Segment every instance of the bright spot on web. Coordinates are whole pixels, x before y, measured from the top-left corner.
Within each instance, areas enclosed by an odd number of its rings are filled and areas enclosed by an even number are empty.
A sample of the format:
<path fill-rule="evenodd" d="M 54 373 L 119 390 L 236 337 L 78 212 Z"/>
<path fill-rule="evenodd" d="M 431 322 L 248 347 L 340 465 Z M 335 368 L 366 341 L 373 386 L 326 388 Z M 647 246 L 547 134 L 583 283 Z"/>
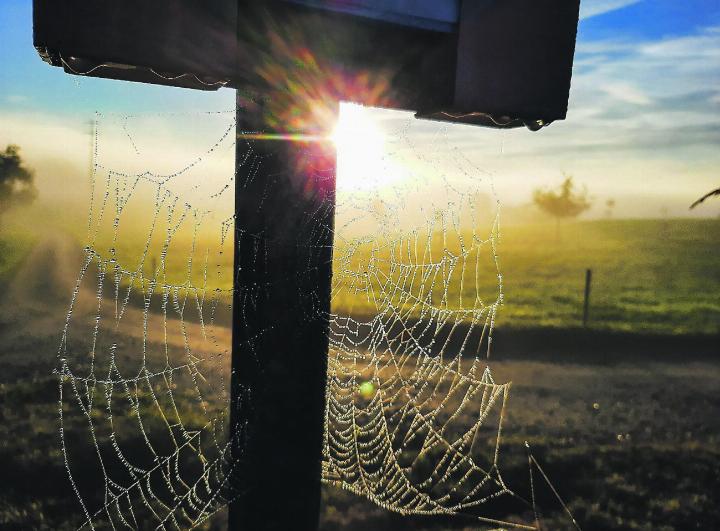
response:
<path fill-rule="evenodd" d="M 385 133 L 373 117 L 370 109 L 357 104 L 343 103 L 340 108 L 339 119 L 330 137 L 337 148 L 337 187 L 339 191 L 351 192 L 369 192 L 396 182 L 402 178 L 403 173 L 397 164 L 389 160 Z"/>

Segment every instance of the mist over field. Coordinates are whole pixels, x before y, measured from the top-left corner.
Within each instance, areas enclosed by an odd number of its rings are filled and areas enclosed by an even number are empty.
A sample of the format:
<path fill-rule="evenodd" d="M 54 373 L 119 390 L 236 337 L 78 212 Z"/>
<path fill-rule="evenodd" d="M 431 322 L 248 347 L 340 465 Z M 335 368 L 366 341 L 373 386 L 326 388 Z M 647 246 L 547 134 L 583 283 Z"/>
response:
<path fill-rule="evenodd" d="M 608 216 L 604 204 L 609 198 L 616 202 L 612 214 L 616 218 L 718 217 L 720 206 L 710 202 L 699 209 L 689 210 L 690 204 L 713 187 L 715 162 L 696 157 L 688 163 L 675 160 L 633 159 L 621 153 L 611 155 L 612 166 L 605 168 L 608 158 L 590 155 L 577 159 L 551 153 L 541 155 L 539 160 L 513 154 L 514 149 L 524 149 L 528 139 L 515 132 L 500 133 L 501 137 L 483 131 L 469 130 L 476 137 L 473 150 L 462 150 L 462 157 L 468 161 L 458 170 L 455 138 L 462 128 L 446 125 L 439 133 L 421 121 L 408 121 L 409 115 L 398 111 L 371 110 L 368 117 L 386 134 L 386 152 L 378 156 L 378 161 L 364 161 L 378 172 L 358 189 L 355 174 L 345 175 L 352 181 L 345 185 L 341 171 L 338 184 L 340 193 L 364 194 L 370 199 L 376 188 L 397 180 L 397 168 L 406 168 L 399 173 L 427 176 L 443 175 L 451 181 L 460 182 L 467 178 L 492 178 L 496 195 L 501 200 L 504 223 L 525 223 L 548 219 L 531 207 L 532 192 L 535 188 L 558 185 L 566 174 L 573 175 L 578 185 L 586 187 L 593 199 L 593 206 L 583 217 L 587 219 L 602 219 Z M 21 147 L 30 166 L 35 168 L 40 194 L 38 204 L 45 208 L 55 208 L 59 202 L 75 209 L 87 204 L 93 142 L 92 123 L 96 118 L 92 111 L 68 120 L 36 113 L 19 115 L 17 111 L 1 116 L 6 127 L 0 129 L 0 145 L 14 143 Z M 163 143 L 151 146 L 152 157 L 138 157 L 138 173 L 180 164 L 186 155 L 213 141 L 221 128 L 220 121 L 201 120 L 203 127 L 191 126 L 192 114 L 169 119 L 150 114 L 148 118 L 132 125 Z M 232 173 L 232 151 L 227 151 L 205 175 L 197 177 L 222 182 Z M 129 147 L 126 140 L 115 131 L 113 136 L 102 139 L 106 154 L 121 156 Z"/>

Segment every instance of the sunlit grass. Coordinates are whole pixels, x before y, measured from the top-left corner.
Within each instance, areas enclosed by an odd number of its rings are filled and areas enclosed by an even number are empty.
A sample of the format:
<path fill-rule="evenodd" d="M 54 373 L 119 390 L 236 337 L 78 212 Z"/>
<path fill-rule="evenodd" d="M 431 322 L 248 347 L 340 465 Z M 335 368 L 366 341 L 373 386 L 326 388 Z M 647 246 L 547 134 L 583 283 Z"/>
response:
<path fill-rule="evenodd" d="M 10 280 L 22 264 L 23 261 L 31 250 L 36 240 L 36 238 L 27 231 L 23 231 L 11 230 L 13 231 L 0 233 L 0 283 L 4 283 Z"/>
<path fill-rule="evenodd" d="M 593 278 L 590 305 L 590 326 L 610 330 L 665 333 L 718 333 L 720 325 L 720 220 L 610 220 L 570 223 L 563 226 L 557 238 L 553 224 L 502 226 L 498 243 L 500 271 L 503 276 L 504 303 L 498 313 L 498 327 L 573 327 L 581 325 L 585 269 L 592 268 Z M 127 233 L 115 246 L 118 263 L 137 275 L 121 277 L 121 284 L 126 287 L 132 279 L 134 291 L 148 290 L 150 279 L 157 279 L 156 293 L 163 285 L 188 286 L 210 295 L 219 288 L 227 295 L 232 286 L 232 233 L 221 246 L 217 235 L 204 233 L 195 238 L 187 231 L 174 237 L 163 259 L 163 240 L 160 234 L 152 240 L 143 261 L 145 235 Z M 342 315 L 368 316 L 377 313 L 377 301 L 361 282 L 352 287 L 348 282 L 347 271 L 365 271 L 372 260 L 372 267 L 380 276 L 391 275 L 391 263 L 404 263 L 400 253 L 390 258 L 390 249 L 378 249 L 368 246 L 355 251 L 349 262 L 342 261 L 342 249 L 336 250 L 333 311 Z M 461 289 L 457 273 L 448 286 L 447 303 L 449 308 L 470 307 L 478 295 L 486 306 L 497 299 L 498 285 L 491 253 L 488 245 L 480 251 L 480 275 L 468 275 Z M 0 253 L 0 279 L 19 264 L 32 246 L 32 238 L 20 235 L 0 241 L 6 252 Z M 447 252 L 459 254 L 458 240 L 433 237 L 431 252 L 438 257 L 447 245 Z M 442 300 L 444 285 L 436 281 L 432 287 L 433 302 Z M 97 249 L 102 252 L 113 245 L 100 239 Z"/>
<path fill-rule="evenodd" d="M 500 271 L 503 276 L 504 303 L 499 312 L 498 325 L 509 327 L 575 327 L 581 325 L 585 274 L 587 268 L 594 270 L 590 302 L 590 326 L 604 329 L 667 333 L 717 333 L 720 328 L 720 259 L 716 251 L 720 248 L 720 220 L 607 220 L 565 224 L 556 238 L 554 224 L 524 225 L 502 227 L 498 244 Z M 482 258 L 483 275 L 477 283 L 472 277 L 465 282 L 461 293 L 459 280 L 449 284 L 447 298 L 451 307 L 458 307 L 461 294 L 464 308 L 473 303 L 477 293 L 489 304 L 496 299 L 497 281 L 494 277 L 494 265 L 486 256 Z M 373 299 L 366 294 L 344 290 L 333 301 L 333 311 L 342 314 L 371 315 L 377 311 Z M 350 268 L 359 267 L 370 258 L 359 252 Z M 440 300 L 439 286 L 434 286 L 433 300 Z M 460 248 L 449 246 L 448 251 L 458 253 Z M 443 250 L 438 242 L 437 254 Z"/>

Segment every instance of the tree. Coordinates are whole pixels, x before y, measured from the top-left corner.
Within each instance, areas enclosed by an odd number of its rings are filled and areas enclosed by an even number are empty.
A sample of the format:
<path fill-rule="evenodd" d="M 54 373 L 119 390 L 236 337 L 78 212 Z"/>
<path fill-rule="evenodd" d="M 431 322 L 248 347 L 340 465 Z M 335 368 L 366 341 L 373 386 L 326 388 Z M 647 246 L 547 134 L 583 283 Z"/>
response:
<path fill-rule="evenodd" d="M 566 218 L 573 218 L 590 208 L 592 204 L 587 195 L 587 190 L 576 191 L 572 176 L 565 176 L 565 179 L 557 190 L 539 189 L 535 190 L 533 197 L 533 201 L 541 210 L 555 218 L 556 222 L 556 239 L 559 234 L 559 224 L 561 219 Z"/>
<path fill-rule="evenodd" d="M 612 218 L 613 210 L 616 204 L 616 201 L 611 198 L 606 200 L 605 207 L 606 205 L 606 210 L 605 214 L 608 219 Z"/>
<path fill-rule="evenodd" d="M 34 172 L 25 166 L 20 154 L 20 148 L 15 145 L 8 145 L 4 152 L 0 151 L 0 217 L 4 214 L 12 207 L 30 203 L 37 197 L 37 190 L 34 184 Z"/>

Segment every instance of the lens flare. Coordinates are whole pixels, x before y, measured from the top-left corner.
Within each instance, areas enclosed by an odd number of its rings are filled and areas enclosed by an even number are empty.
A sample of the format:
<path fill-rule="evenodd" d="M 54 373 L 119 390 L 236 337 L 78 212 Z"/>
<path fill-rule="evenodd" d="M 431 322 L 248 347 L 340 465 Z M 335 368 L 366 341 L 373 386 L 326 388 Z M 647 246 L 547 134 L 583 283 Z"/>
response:
<path fill-rule="evenodd" d="M 359 391 L 362 397 L 369 400 L 374 396 L 375 392 L 375 387 L 372 382 L 366 381 L 359 385 Z"/>
<path fill-rule="evenodd" d="M 360 192 L 373 190 L 398 178 L 398 169 L 387 153 L 386 135 L 372 115 L 372 111 L 364 106 L 344 102 L 340 107 L 339 119 L 330 137 L 337 150 L 337 186 L 340 191 Z"/>

